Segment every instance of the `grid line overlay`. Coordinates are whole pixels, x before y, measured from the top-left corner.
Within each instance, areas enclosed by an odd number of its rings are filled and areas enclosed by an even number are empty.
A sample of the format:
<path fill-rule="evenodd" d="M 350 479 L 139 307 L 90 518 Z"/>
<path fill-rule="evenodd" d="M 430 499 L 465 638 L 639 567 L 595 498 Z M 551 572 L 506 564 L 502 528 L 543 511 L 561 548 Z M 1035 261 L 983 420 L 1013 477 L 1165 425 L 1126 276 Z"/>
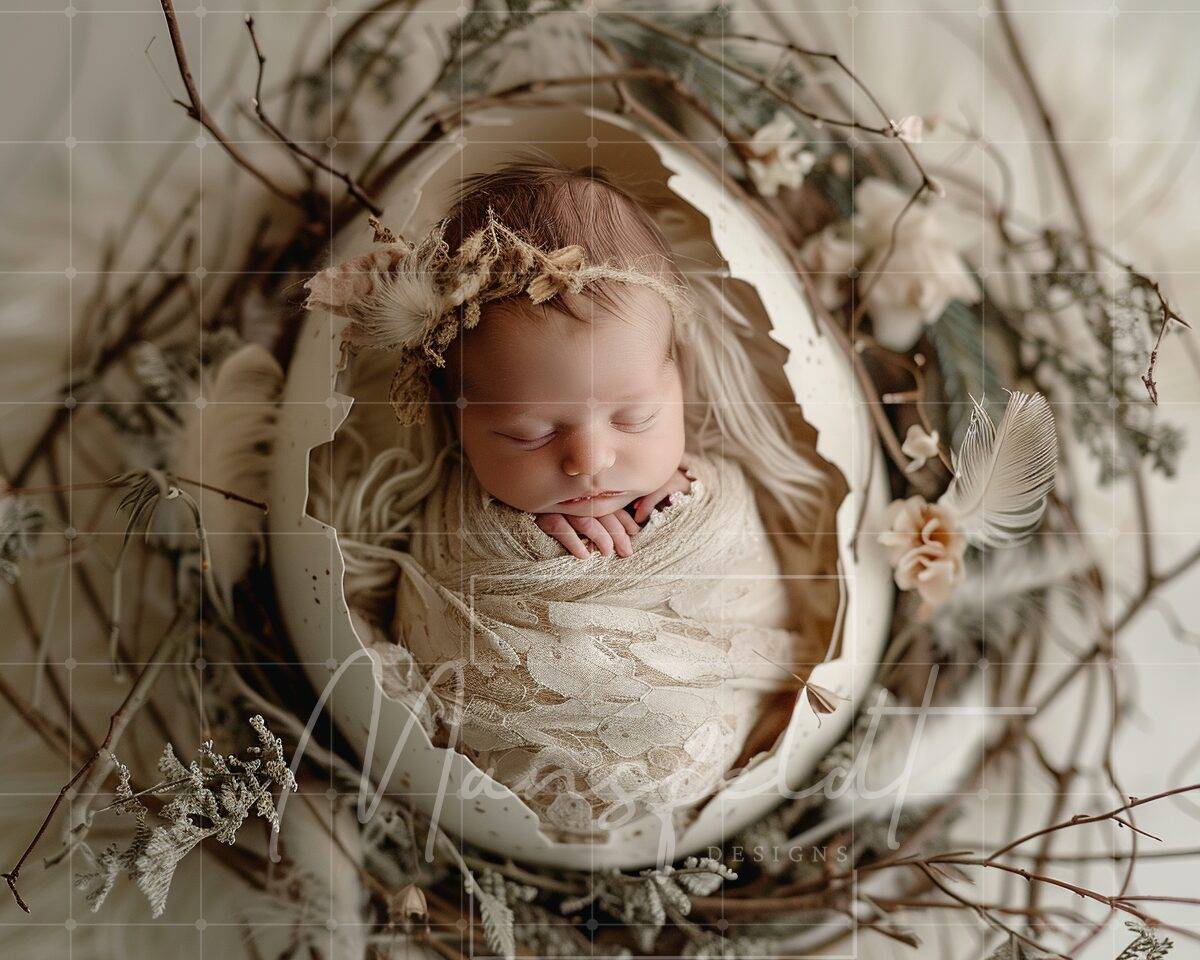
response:
<path fill-rule="evenodd" d="M 65 17 L 66 25 L 68 85 L 69 95 L 67 99 L 67 136 L 63 139 L 9 139 L 3 137 L 4 131 L 0 131 L 0 148 L 48 147 L 61 145 L 66 149 L 67 181 L 67 266 L 61 271 L 51 269 L 35 270 L 11 270 L 0 268 L 0 279 L 9 277 L 20 278 L 56 279 L 61 276 L 66 280 L 68 329 L 74 331 L 80 308 L 80 301 L 85 300 L 91 281 L 100 276 L 162 276 L 177 272 L 168 270 L 95 270 L 84 265 L 76 266 L 77 247 L 76 231 L 87 224 L 88 210 L 87 205 L 82 206 L 78 217 L 75 209 L 76 203 L 81 201 L 76 196 L 76 179 L 80 174 L 77 167 L 84 161 L 77 151 L 93 147 L 120 144 L 131 144 L 147 147 L 146 153 L 171 146 L 192 143 L 196 144 L 198 155 L 195 161 L 199 169 L 200 182 L 205 183 L 205 152 L 214 148 L 215 144 L 202 133 L 192 140 L 160 139 L 136 140 L 76 138 L 77 126 L 75 113 L 76 83 L 76 32 L 94 28 L 94 23 L 109 18 L 125 17 L 131 22 L 129 29 L 147 37 L 154 33 L 161 38 L 164 33 L 161 18 L 161 12 L 151 8 L 143 10 L 131 6 L 111 9 L 88 9 L 82 6 L 70 6 L 65 9 L 46 10 L 29 7 L 0 10 L 0 30 L 4 30 L 7 21 L 15 20 L 21 17 L 32 17 L 39 20 L 43 18 Z M 327 9 L 327 26 L 326 37 L 331 52 L 337 35 L 337 25 L 361 10 L 362 6 L 340 5 L 325 8 L 319 5 L 302 10 L 297 6 L 281 6 L 248 10 L 220 10 L 199 8 L 200 13 L 180 8 L 179 13 L 181 21 L 195 16 L 194 29 L 184 35 L 194 56 L 193 64 L 201 91 L 208 92 L 204 80 L 207 61 L 205 57 L 205 37 L 207 32 L 214 29 L 214 22 L 223 21 L 229 18 L 236 19 L 249 12 L 259 15 L 271 15 L 279 17 L 300 17 Z M 64 666 L 67 676 L 68 692 L 74 701 L 76 680 L 82 682 L 88 671 L 76 678 L 76 668 L 82 667 L 87 668 L 105 666 L 105 661 L 90 660 L 86 657 L 76 655 L 82 652 L 76 648 L 73 614 L 77 600 L 75 577 L 65 575 L 67 614 L 64 618 L 60 612 L 54 619 L 58 593 L 51 594 L 51 601 L 46 610 L 38 612 L 45 618 L 45 626 L 48 635 L 51 626 L 66 621 L 66 657 L 61 661 L 52 660 L 39 655 L 35 660 L 25 661 L 6 657 L 0 668 L 29 667 L 39 668 L 48 662 Z M 807 8 L 797 5 L 775 8 L 775 12 L 784 19 L 794 17 L 799 21 L 819 15 L 848 16 L 850 41 L 849 50 L 851 67 L 857 72 L 860 68 L 856 60 L 857 44 L 855 39 L 861 29 L 860 25 L 865 19 L 891 17 L 900 20 L 906 18 L 916 19 L 927 18 L 931 19 L 945 12 L 942 8 L 917 5 L 903 9 L 887 10 L 864 10 L 852 5 L 845 7 Z M 182 929 L 196 928 L 199 956 L 205 956 L 205 935 L 208 928 L 216 929 L 244 926 L 241 921 L 236 922 L 219 919 L 208 918 L 205 914 L 203 897 L 205 886 L 202 881 L 198 888 L 200 892 L 200 915 L 194 923 L 167 921 L 142 924 L 123 922 L 119 924 L 107 924 L 102 917 L 96 918 L 85 912 L 77 916 L 78 906 L 73 897 L 69 901 L 69 911 L 66 923 L 67 934 L 68 956 L 74 957 L 75 930 L 82 926 L 96 927 L 113 926 L 158 928 L 175 927 Z M 1133 146 L 1156 147 L 1200 145 L 1200 140 L 1176 139 L 1126 139 L 1115 135 L 1109 138 L 1058 140 L 1060 144 L 1067 146 L 1096 147 L 1108 147 L 1111 160 L 1112 214 L 1110 228 L 1110 248 L 1118 249 L 1119 232 L 1117 228 L 1118 218 L 1118 198 L 1120 194 L 1117 175 L 1118 157 L 1121 147 Z M 1150 535 L 1150 531 L 1121 531 L 1121 519 L 1122 513 L 1118 499 L 1118 491 L 1114 486 L 1111 501 L 1111 528 L 1103 530 L 1084 531 L 1079 536 L 1102 544 L 1106 537 L 1110 542 L 1108 547 L 1113 570 L 1121 570 L 1122 550 L 1128 548 L 1130 539 Z M 75 498 L 73 494 L 67 494 L 68 525 L 66 531 L 49 531 L 40 535 L 47 537 L 61 537 L 66 532 L 70 541 L 79 538 L 86 542 L 94 542 L 101 546 L 115 544 L 121 535 L 117 532 L 92 529 L 95 518 L 77 515 L 75 511 Z M 95 479 L 87 463 L 81 463 L 77 472 L 74 458 L 78 448 L 86 448 L 76 433 L 73 412 L 97 403 L 84 397 L 70 397 L 68 410 L 72 411 L 67 420 L 67 451 L 65 459 L 65 472 L 68 485 L 79 481 Z M 989 97 L 988 84 L 992 77 L 992 70 L 988 63 L 993 51 L 989 46 L 989 36 L 994 30 L 990 25 L 990 18 L 981 12 L 986 9 L 981 6 L 978 42 L 978 55 L 984 69 L 980 70 L 979 109 L 981 120 L 981 132 L 987 137 L 989 113 L 988 109 Z M 986 779 L 988 775 L 985 768 L 983 787 L 974 793 L 980 800 L 980 832 L 977 839 L 981 846 L 986 847 L 989 823 L 989 812 L 984 801 L 1001 796 L 1026 795 L 1031 796 L 1052 796 L 1054 791 L 1042 791 L 1034 790 L 1006 793 L 994 788 Z M 1018 27 L 1024 22 L 1023 18 L 1041 14 L 1052 14 L 1065 19 L 1072 15 L 1093 16 L 1111 9 L 1114 13 L 1118 11 L 1118 6 L 1089 7 L 1085 3 L 1060 8 L 1051 6 L 1024 8 L 1016 12 Z M 42 408 L 60 407 L 62 402 L 51 398 L 16 398 L 0 397 L 0 425 L 7 416 L 24 414 L 32 409 L 39 412 Z M 1119 135 L 1118 116 L 1119 93 L 1118 70 L 1120 59 L 1118 52 L 1118 37 L 1121 20 L 1114 15 L 1111 39 L 1111 102 L 1112 122 L 1114 133 Z M 327 158 L 332 164 L 335 160 L 339 146 L 383 145 L 383 141 L 377 141 L 365 138 L 359 139 L 349 139 L 339 137 L 333 147 L 326 141 L 297 141 L 303 144 L 315 148 L 327 147 Z M 177 89 L 176 77 L 173 72 L 174 64 L 169 58 L 169 52 L 162 43 L 156 43 L 151 49 L 151 60 L 157 63 L 167 82 Z M 195 293 L 199 301 L 200 314 L 204 313 L 205 294 L 208 288 L 205 279 L 239 274 L 243 271 L 212 269 L 201 267 L 204 273 L 196 275 Z M 997 139 L 987 138 L 988 142 L 999 147 L 1024 145 L 1029 147 L 1044 146 L 1050 142 L 1032 135 L 1029 139 Z M 332 804 L 338 793 L 332 773 L 323 791 L 302 789 L 300 793 L 315 799 L 326 798 Z M 205 231 L 206 227 L 204 211 L 205 202 L 201 202 L 197 208 L 197 227 L 202 261 L 210 254 L 205 243 Z M 1187 11 L 1165 5 L 1136 10 L 1136 15 L 1143 16 L 1158 14 L 1175 16 Z M 329 224 L 332 232 L 334 209 L 342 194 L 340 184 L 330 183 L 328 195 Z M 445 26 L 445 11 L 417 11 L 418 18 L 429 15 L 429 28 Z M 230 137 L 230 143 L 252 147 L 268 145 L 276 146 L 277 142 L 269 139 L 249 138 L 243 139 Z M 333 84 L 333 62 L 331 58 L 328 62 L 330 81 L 328 99 L 331 119 L 337 115 L 335 91 Z M 985 193 L 991 177 L 986 151 L 979 150 L 981 178 Z M 1110 925 L 1111 941 L 1110 946 L 1114 956 L 1123 946 L 1122 933 L 1116 925 Z M 77 359 L 73 335 L 66 338 L 66 352 L 69 369 L 75 370 Z M 1184 277 L 1200 274 L 1200 270 L 1154 270 L 1156 276 L 1173 277 Z M 12 790 L 5 788 L 4 797 L 48 798 L 48 795 L 32 791 Z M 330 642 L 330 659 L 333 659 L 332 637 L 333 633 L 334 598 L 331 591 L 326 609 L 329 620 Z M 1167 408 L 1177 407 L 1184 411 L 1196 405 L 1190 401 L 1181 401 L 1162 398 L 1160 405 Z M 885 99 L 889 107 L 901 109 L 904 98 L 903 93 L 889 91 Z M 1091 792 L 1081 791 L 1073 796 L 1094 798 L 1099 804 L 1110 798 L 1110 793 L 1102 791 Z M 1108 613 L 1114 622 L 1120 615 L 1121 598 L 1116 590 L 1112 592 L 1112 608 Z M 1195 666 L 1195 661 L 1181 658 L 1177 661 L 1154 661 L 1153 666 Z M 1117 413 L 1114 406 L 1111 417 L 1113 447 L 1117 448 L 1119 437 Z M 967 147 L 976 144 L 974 140 L 938 140 L 939 145 Z M 72 751 L 75 743 L 74 728 L 76 717 L 72 711 L 66 729 Z M 205 859 L 208 854 L 203 845 L 193 855 L 199 860 L 202 876 L 208 869 Z M 851 593 L 851 609 L 847 613 L 849 625 L 847 629 L 852 629 L 855 621 L 855 606 L 858 601 L 857 594 Z M 334 734 L 334 727 L 330 711 L 326 711 L 325 732 L 332 741 Z M 855 929 L 851 952 L 845 955 L 848 959 L 859 957 L 859 946 L 857 940 L 857 929 Z M 331 915 L 328 919 L 331 946 L 333 941 L 333 933 L 339 923 L 346 923 Z M 1114 887 L 1120 883 L 1120 868 L 1113 863 L 1110 878 Z M 862 405 L 863 401 L 853 398 L 848 401 L 830 401 L 839 405 L 846 405 L 852 409 Z M 984 656 L 994 663 L 1001 661 L 992 659 L 993 654 L 999 655 L 1002 651 L 991 651 L 984 636 Z M 852 115 L 857 116 L 856 91 L 852 86 L 850 91 Z M 465 89 L 461 85 L 463 74 L 460 70 L 459 107 L 467 101 Z M 407 41 L 414 35 L 424 37 L 420 31 L 426 28 L 423 24 L 415 28 L 412 35 L 406 34 L 399 39 Z M 205 654 L 203 631 L 200 632 L 198 655 L 203 658 Z M 579 141 L 543 141 L 547 145 L 566 145 L 572 143 L 579 146 Z M 720 152 L 721 171 L 726 174 L 727 151 Z M 72 863 L 64 873 L 65 881 L 69 885 L 71 876 L 76 871 Z M 852 458 L 859 455 L 869 457 L 873 454 L 873 450 L 859 451 L 855 445 Z M 86 284 L 82 296 L 76 297 L 75 281 Z M 987 231 L 985 227 L 981 232 L 981 239 L 985 252 L 985 262 L 987 247 Z M 1068 406 L 1070 402 L 1054 400 L 1052 404 L 1055 410 Z M 1115 391 L 1119 374 L 1114 364 L 1111 372 Z M 595 72 L 595 44 L 589 50 L 593 72 Z M 1175 529 L 1167 532 L 1171 536 L 1185 536 L 1187 531 Z M 592 152 L 596 149 L 594 136 L 584 143 Z M 197 342 L 197 352 L 202 349 L 203 331 L 198 331 Z M 276 52 L 273 62 L 277 67 L 283 68 L 283 60 Z M 329 881 L 333 885 L 334 856 L 331 855 Z M 330 561 L 334 558 L 335 544 L 331 540 L 328 546 Z M 11 925 L 6 921 L 0 921 L 0 941 L 2 941 L 5 927 Z M 212 537 L 237 536 L 220 531 L 211 531 Z M 62 922 L 43 924 L 48 929 L 62 928 Z M 416 143 L 420 141 L 398 139 L 390 142 L 394 144 Z M 307 660 L 288 661 L 290 665 L 304 666 Z M 714 144 L 716 140 L 696 140 L 691 142 L 702 144 Z M 948 926 L 959 925 L 959 921 L 948 919 L 943 922 Z M 922 926 L 922 921 L 906 921 L 907 926 Z M 235 92 L 235 97 L 241 97 L 246 91 L 239 86 Z M 468 943 L 472 949 L 485 949 L 482 944 Z M 592 106 L 596 106 L 594 84 L 591 91 Z M 1004 659 L 1005 664 L 1022 663 L 1026 661 Z M 985 591 L 984 601 L 985 609 L 988 601 L 986 595 L 987 581 L 985 575 L 984 583 Z M 831 143 L 840 141 L 811 141 L 816 147 L 826 142 Z M 727 278 L 726 274 L 719 274 L 723 289 Z M 662 12 L 678 12 L 676 7 L 666 7 Z M 218 165 L 227 165 L 227 158 L 220 157 Z M 880 531 L 864 531 L 863 536 L 870 536 Z M 722 121 L 726 120 L 724 112 L 724 97 L 722 97 Z M 857 153 L 852 151 L 852 163 L 857 162 Z M 1111 269 L 1097 272 L 1107 275 L 1113 274 Z M 271 924 L 256 921 L 256 925 L 266 927 Z M 468 928 L 467 938 L 473 937 L 473 929 Z M 198 675 L 203 685 L 205 679 L 201 670 Z M 201 613 L 202 622 L 205 615 L 202 600 Z M 972 926 L 966 920 L 960 923 L 965 927 Z M 200 400 L 205 400 L 202 383 Z M 335 132 L 331 124 L 330 138 L 334 137 Z M 79 246 L 83 247 L 87 243 L 86 236 Z M 68 768 L 64 778 L 69 777 L 72 771 Z M 1119 760 L 1116 756 L 1109 758 L 1115 763 Z M 597 916 L 597 920 L 602 926 L 605 922 Z M 55 391 L 47 390 L 48 395 L 52 397 Z M 983 728 L 983 719 L 981 715 L 979 727 Z M 217 873 L 222 869 L 218 866 L 212 872 Z M 334 479 L 331 472 L 329 479 L 332 485 Z M 210 665 L 221 661 L 209 660 Z M 659 142 L 652 139 L 645 141 L 651 143 Z M 1114 844 L 1118 838 L 1114 830 Z M 871 78 L 867 67 L 868 83 Z M 297 274 L 293 279 L 300 279 L 301 275 Z M 31 923 L 40 923 L 35 918 Z M 472 140 L 476 143 L 488 142 Z M 724 886 L 720 893 L 724 896 Z M 880 144 L 872 143 L 873 148 Z M 202 472 L 199 480 L 204 479 Z M 195 47 L 190 46 L 194 40 Z M 228 37 L 237 36 L 231 33 Z M 984 708 L 988 705 L 985 699 Z M 594 32 L 594 24 L 590 29 Z M 269 52 L 268 59 L 272 60 Z"/>

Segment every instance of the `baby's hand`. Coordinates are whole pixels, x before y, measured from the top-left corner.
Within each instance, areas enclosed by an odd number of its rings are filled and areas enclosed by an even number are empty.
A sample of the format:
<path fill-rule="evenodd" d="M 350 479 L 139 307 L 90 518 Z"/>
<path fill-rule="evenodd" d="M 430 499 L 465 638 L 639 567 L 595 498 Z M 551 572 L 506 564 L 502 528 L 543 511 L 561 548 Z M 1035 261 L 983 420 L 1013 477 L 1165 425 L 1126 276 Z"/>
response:
<path fill-rule="evenodd" d="M 627 557 L 633 553 L 630 536 L 638 532 L 638 526 L 626 510 L 620 509 L 612 513 L 601 516 L 578 516 L 555 513 L 537 514 L 535 520 L 537 526 L 560 543 L 572 554 L 581 559 L 587 559 L 589 551 L 580 538 L 580 534 L 586 536 L 604 556 L 610 556 L 614 550 L 618 556 Z"/>
<path fill-rule="evenodd" d="M 634 501 L 635 510 L 634 519 L 639 526 L 645 522 L 653 511 L 661 502 L 672 494 L 690 491 L 692 477 L 686 472 L 682 465 L 664 485 L 657 490 Z"/>

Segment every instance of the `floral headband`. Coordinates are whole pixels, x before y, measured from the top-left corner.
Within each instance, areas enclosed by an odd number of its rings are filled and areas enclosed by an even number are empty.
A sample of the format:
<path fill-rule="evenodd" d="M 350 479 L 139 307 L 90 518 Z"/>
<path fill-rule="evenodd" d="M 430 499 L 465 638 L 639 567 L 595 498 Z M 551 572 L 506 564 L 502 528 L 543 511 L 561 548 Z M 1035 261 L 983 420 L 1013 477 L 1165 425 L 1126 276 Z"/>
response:
<path fill-rule="evenodd" d="M 587 264 L 583 248 L 572 244 L 546 253 L 506 227 L 489 207 L 487 223 L 466 238 L 453 254 L 443 237 L 449 220 L 443 220 L 416 244 L 402 240 L 372 217 L 371 222 L 378 248 L 315 275 L 304 284 L 309 293 L 305 309 L 322 308 L 351 320 L 341 334 L 342 367 L 352 349 L 365 347 L 399 352 L 400 356 L 388 395 L 400 423 L 424 423 L 431 389 L 430 368 L 445 366 L 444 353 L 459 333 L 478 325 L 483 304 L 525 294 L 536 305 L 565 292 L 579 293 L 587 284 L 609 280 L 648 287 L 667 300 L 677 327 L 687 324 L 691 306 L 683 288 L 653 273 L 607 265 Z"/>

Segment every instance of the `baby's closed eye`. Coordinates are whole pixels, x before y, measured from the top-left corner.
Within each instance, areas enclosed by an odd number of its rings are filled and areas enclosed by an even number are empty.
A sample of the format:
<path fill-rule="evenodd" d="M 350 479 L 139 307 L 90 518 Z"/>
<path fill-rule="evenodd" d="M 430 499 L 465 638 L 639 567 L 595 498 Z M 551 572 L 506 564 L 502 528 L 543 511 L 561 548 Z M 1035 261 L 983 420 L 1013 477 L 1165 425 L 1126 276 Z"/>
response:
<path fill-rule="evenodd" d="M 561 428 L 551 427 L 531 428 L 514 426 L 495 430 L 496 435 L 523 446 L 528 449 L 535 449 L 553 439 L 562 432 Z M 609 420 L 609 425 L 625 433 L 639 433 L 653 426 L 660 416 L 662 407 L 650 410 L 639 410 L 621 414 Z"/>
<path fill-rule="evenodd" d="M 625 429 L 635 431 L 648 428 L 655 422 L 661 412 L 660 408 L 648 412 L 640 411 L 632 414 L 624 415 L 612 421 L 613 425 Z"/>

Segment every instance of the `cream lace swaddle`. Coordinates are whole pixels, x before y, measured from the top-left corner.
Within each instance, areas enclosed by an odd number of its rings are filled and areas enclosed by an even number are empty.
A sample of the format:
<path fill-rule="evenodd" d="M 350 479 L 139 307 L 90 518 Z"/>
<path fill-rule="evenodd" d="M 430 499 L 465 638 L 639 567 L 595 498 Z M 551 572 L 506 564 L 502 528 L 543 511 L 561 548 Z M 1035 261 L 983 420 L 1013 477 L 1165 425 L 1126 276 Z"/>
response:
<path fill-rule="evenodd" d="M 633 556 L 574 558 L 535 525 L 533 516 L 495 501 L 460 463 L 448 468 L 447 482 L 429 495 L 399 584 L 395 634 L 428 676 L 439 664 L 455 663 L 459 670 L 444 671 L 431 690 L 449 743 L 518 794 L 547 822 L 569 831 L 601 830 L 649 809 L 660 813 L 692 806 L 711 794 L 738 758 L 769 693 L 796 683 L 776 665 L 813 664 L 811 644 L 788 627 L 792 615 L 776 559 L 742 468 L 730 459 L 687 457 L 693 488 L 656 513 L 633 541 Z"/>

